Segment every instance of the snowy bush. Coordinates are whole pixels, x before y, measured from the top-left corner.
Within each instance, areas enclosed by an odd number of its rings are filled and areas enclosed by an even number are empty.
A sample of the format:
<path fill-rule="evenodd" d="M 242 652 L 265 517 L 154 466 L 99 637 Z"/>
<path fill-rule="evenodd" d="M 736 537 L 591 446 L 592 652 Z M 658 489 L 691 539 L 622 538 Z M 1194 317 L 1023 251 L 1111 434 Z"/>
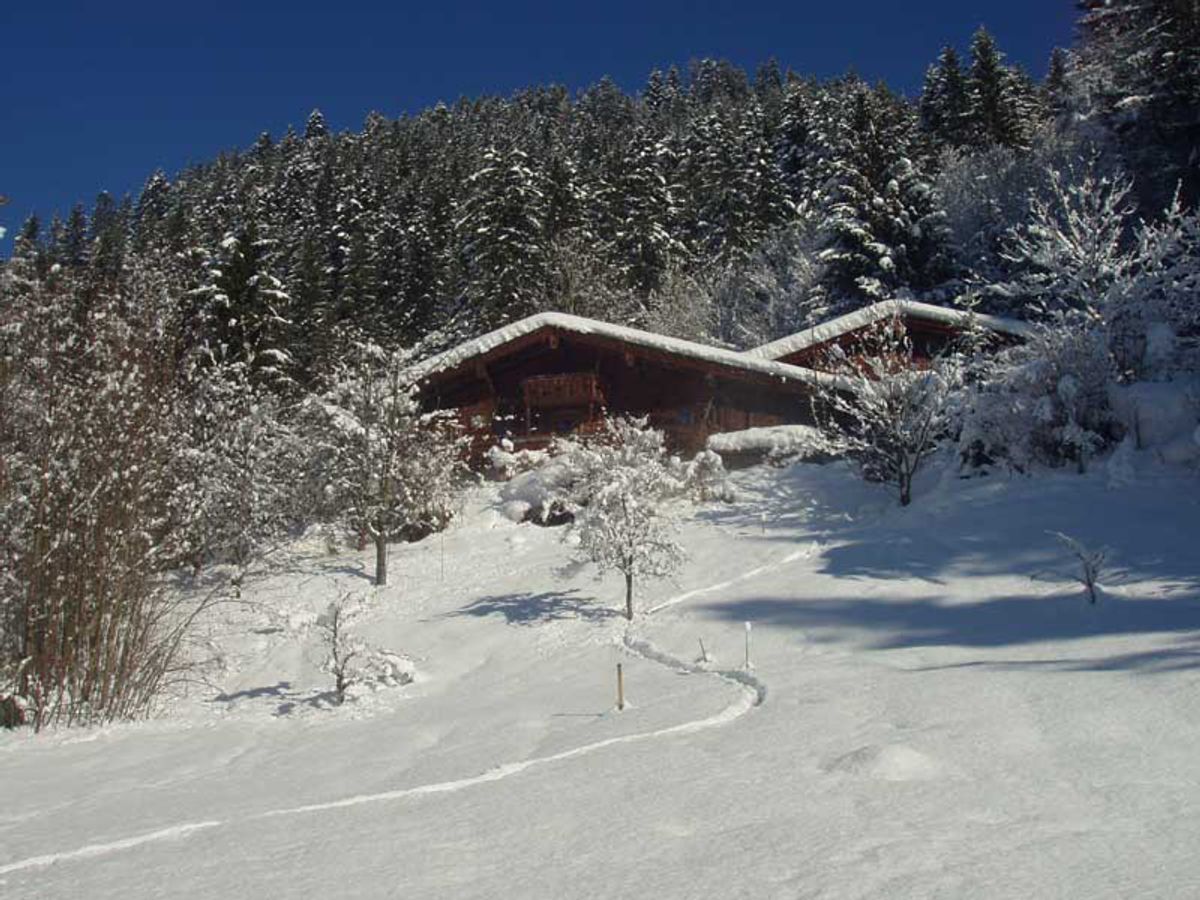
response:
<path fill-rule="evenodd" d="M 845 391 L 828 391 L 815 412 L 835 446 L 850 455 L 866 478 L 892 485 L 897 489 L 901 506 L 911 503 L 913 479 L 925 461 L 950 434 L 963 377 L 961 362 L 955 357 L 941 357 L 926 363 L 916 359 L 902 324 L 897 319 L 883 335 L 884 343 L 878 352 L 851 360 L 834 354 L 829 367 L 843 375 L 850 387 Z"/>
<path fill-rule="evenodd" d="M 1009 231 L 1004 255 L 1013 269 L 1011 282 L 993 287 L 992 292 L 1008 293 L 1019 306 L 1018 312 L 1052 322 L 1077 316 L 1105 332 L 1121 379 L 1163 378 L 1196 365 L 1195 348 L 1183 349 L 1179 335 L 1194 334 L 1200 322 L 1194 298 L 1200 286 L 1200 219 L 1175 200 L 1157 221 L 1138 223 L 1133 220 L 1132 181 L 1121 173 L 1103 174 L 1095 157 L 1084 162 L 1048 170 L 1046 190 L 1031 193 L 1029 217 Z"/>
<path fill-rule="evenodd" d="M 1130 252 L 1132 262 L 1130 275 L 1114 286 L 1110 299 L 1114 344 L 1125 370 L 1131 377 L 1160 380 L 1200 369 L 1200 346 L 1195 338 L 1200 329 L 1200 307 L 1195 300 L 1200 291 L 1200 212 L 1186 210 L 1177 195 L 1160 220 L 1144 224 L 1137 230 L 1136 243 Z"/>
<path fill-rule="evenodd" d="M 995 146 L 972 152 L 955 149 L 945 151 L 941 159 L 935 188 L 945 214 L 950 249 L 958 268 L 986 282 L 996 281 L 1001 271 L 1003 242 L 1011 223 L 1023 220 L 1028 212 L 1030 190 L 1044 178 L 1036 156 L 1009 147 Z"/>
<path fill-rule="evenodd" d="M 959 441 L 965 461 L 974 464 L 1003 461 L 1011 470 L 1026 471 L 1034 462 L 1054 466 L 1071 463 L 1084 472 L 1090 458 L 1119 438 L 1120 429 L 1110 407 L 1108 388 L 1116 372 L 1103 329 L 1076 317 L 1062 317 L 1055 324 L 1039 326 L 1027 342 L 1000 353 L 987 364 L 983 376 L 974 384 L 965 403 Z"/>
<path fill-rule="evenodd" d="M 1137 449 L 1160 449 L 1180 438 L 1189 438 L 1200 417 L 1200 405 L 1195 382 L 1182 380 L 1162 382 L 1140 382 L 1129 384 L 1111 384 L 1108 391 L 1108 398 L 1114 414 L 1133 441 Z"/>
<path fill-rule="evenodd" d="M 1113 288 L 1127 278 L 1137 262 L 1124 241 L 1134 208 L 1131 198 L 1132 180 L 1120 173 L 1112 175 L 1101 172 L 1095 158 L 1083 164 L 1048 171 L 1048 186 L 1044 192 L 1031 192 L 1028 220 L 1010 231 L 1004 256 L 1016 268 L 1018 289 L 1036 314 L 1045 318 L 1069 312 L 1078 313 L 1093 321 L 1105 320 Z"/>
<path fill-rule="evenodd" d="M 746 258 L 735 260 L 714 278 L 710 287 L 712 311 L 716 324 L 716 336 L 721 342 L 740 347 L 756 346 L 817 324 L 829 315 L 830 299 L 822 284 L 826 269 L 819 258 L 823 238 L 815 215 L 805 209 L 798 210 L 794 221 L 766 235 Z M 685 309 L 687 304 L 676 302 Z"/>
<path fill-rule="evenodd" d="M 306 463 L 303 441 L 286 420 L 281 400 L 253 379 L 254 359 L 235 359 L 205 346 L 188 358 L 184 385 L 189 405 L 187 451 L 177 462 L 178 488 L 171 498 L 178 520 L 190 523 L 182 538 L 181 557 L 197 571 L 209 560 L 231 561 L 243 569 L 255 554 L 287 532 L 307 512 L 298 505 L 297 481 Z"/>
<path fill-rule="evenodd" d="M 706 443 L 709 450 L 724 456 L 730 455 L 759 454 L 771 465 L 781 465 L 798 460 L 819 460 L 830 456 L 837 452 L 834 442 L 818 428 L 804 425 L 780 425 L 759 427 L 710 435 Z"/>
<path fill-rule="evenodd" d="M 500 495 L 506 517 L 518 522 L 531 519 L 541 524 L 559 524 L 565 514 L 561 498 L 569 492 L 577 476 L 572 467 L 572 452 L 576 446 L 575 441 L 557 441 L 536 468 L 515 476 L 501 488 Z"/>
<path fill-rule="evenodd" d="M 490 447 L 485 456 L 489 465 L 496 476 L 503 480 L 511 480 L 514 476 L 536 469 L 546 461 L 547 455 L 544 450 L 515 450 L 511 441 L 505 438 L 500 444 Z"/>
<path fill-rule="evenodd" d="M 705 502 L 716 499 L 730 500 L 730 491 L 727 483 L 725 467 L 720 455 L 712 450 L 703 450 L 695 455 L 693 459 L 683 466 L 682 480 L 685 492 L 698 502 Z"/>
<path fill-rule="evenodd" d="M 606 420 L 604 434 L 597 440 L 560 446 L 559 460 L 569 474 L 560 502 L 573 515 L 572 534 L 578 538 L 580 553 L 604 572 L 614 568 L 625 578 L 625 616 L 633 618 L 635 580 L 669 576 L 683 564 L 684 551 L 674 538 L 677 522 L 668 505 L 684 488 L 666 455 L 662 432 L 647 427 L 646 419 L 617 419 Z"/>
<path fill-rule="evenodd" d="M 17 261 L 0 280 L 0 496 L 0 695 L 37 729 L 54 722 L 81 723 L 144 715 L 165 684 L 181 670 L 181 652 L 190 624 L 206 601 L 183 609 L 167 591 L 163 573 L 181 557 L 195 521 L 209 512 L 203 503 L 178 505 L 175 498 L 188 487 L 178 478 L 183 462 L 193 450 L 186 425 L 192 411 L 177 379 L 178 322 L 165 306 L 166 285 L 133 266 L 117 282 L 103 288 L 84 285 L 66 272 L 40 279 Z"/>

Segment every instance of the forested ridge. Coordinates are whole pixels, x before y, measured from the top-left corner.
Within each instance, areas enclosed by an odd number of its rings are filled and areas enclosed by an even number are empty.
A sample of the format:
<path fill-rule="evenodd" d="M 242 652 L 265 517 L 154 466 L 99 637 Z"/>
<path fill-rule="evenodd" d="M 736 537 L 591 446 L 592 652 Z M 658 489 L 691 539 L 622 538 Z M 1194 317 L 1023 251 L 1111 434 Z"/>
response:
<path fill-rule="evenodd" d="M 1047 168 L 1123 170 L 1134 178 L 1142 215 L 1156 216 L 1181 182 L 1187 206 L 1195 202 L 1196 93 L 1194 23 L 1187 3 L 1103 5 L 1083 16 L 1081 46 L 1054 54 L 1042 84 L 1010 65 L 985 29 L 974 35 L 964 56 L 950 46 L 929 66 L 920 98 L 911 100 L 851 74 L 822 83 L 768 60 L 751 76 L 727 62 L 708 59 L 650 74 L 642 90 L 628 95 L 607 78 L 574 96 L 561 87 L 533 87 L 508 98 L 483 96 L 392 120 L 372 112 L 359 132 L 333 134 L 315 110 L 300 133 L 263 134 L 253 146 L 169 176 L 154 172 L 137 198 L 100 195 L 90 212 L 78 205 L 64 220 L 27 222 L 15 250 L 45 273 L 53 265 L 86 270 L 91 281 L 116 280 L 133 265 L 160 270 L 187 299 L 189 326 L 197 335 L 287 351 L 299 373 L 310 373 L 346 326 L 383 341 L 449 343 L 542 309 L 564 310 L 736 346 L 752 345 L 901 290 L 947 303 L 973 285 L 1008 283 L 1022 273 L 1005 239 L 1028 218 L 1030 195 L 1045 187 Z M 990 308 L 1030 315 L 1018 291 L 991 291 Z M 1172 28 L 1148 28 L 1155 15 L 1165 17 Z"/>

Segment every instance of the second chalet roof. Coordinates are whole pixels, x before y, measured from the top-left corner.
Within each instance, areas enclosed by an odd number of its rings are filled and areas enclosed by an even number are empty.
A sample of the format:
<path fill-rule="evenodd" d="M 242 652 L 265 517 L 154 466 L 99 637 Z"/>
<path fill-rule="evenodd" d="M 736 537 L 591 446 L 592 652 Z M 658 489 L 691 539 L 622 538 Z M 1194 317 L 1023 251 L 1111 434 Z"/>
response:
<path fill-rule="evenodd" d="M 1025 322 L 902 299 L 882 301 L 785 337 L 746 351 L 745 357 L 767 360 L 776 360 L 893 316 L 906 316 L 961 328 L 972 324 L 1008 336 L 1026 338 L 1032 333 L 1031 327 Z"/>
<path fill-rule="evenodd" d="M 520 320 L 465 342 L 416 364 L 415 373 L 418 380 L 426 380 L 455 369 L 467 362 L 487 355 L 539 330 L 568 332 L 581 335 L 593 335 L 627 344 L 702 361 L 715 365 L 776 377 L 782 380 L 818 385 L 846 388 L 848 384 L 840 377 L 739 352 L 569 314 L 554 312 L 543 312 Z"/>

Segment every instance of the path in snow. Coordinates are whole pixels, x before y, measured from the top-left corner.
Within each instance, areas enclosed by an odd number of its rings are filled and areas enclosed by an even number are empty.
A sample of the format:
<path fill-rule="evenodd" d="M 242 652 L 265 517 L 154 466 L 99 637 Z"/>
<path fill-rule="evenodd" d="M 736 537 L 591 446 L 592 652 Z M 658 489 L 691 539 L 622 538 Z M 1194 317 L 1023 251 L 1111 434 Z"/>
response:
<path fill-rule="evenodd" d="M 645 614 L 651 615 L 701 595 L 725 589 L 747 580 L 782 568 L 798 560 L 810 558 L 820 549 L 821 543 L 815 542 L 802 549 L 794 551 L 777 561 L 761 565 L 724 581 L 688 591 L 674 596 L 648 609 Z"/>
<path fill-rule="evenodd" d="M 765 702 L 767 694 L 767 686 L 749 670 L 727 669 L 712 669 L 699 664 L 685 661 L 668 653 L 647 640 L 634 637 L 630 631 L 626 631 L 622 644 L 630 651 L 646 659 L 684 673 L 710 675 L 735 684 L 753 693 L 753 701 L 751 706 L 758 706 Z"/>
<path fill-rule="evenodd" d="M 0 876 L 22 870 L 43 867 L 64 861 L 102 856 L 154 842 L 179 839 L 187 836 L 195 832 L 216 827 L 225 823 L 218 821 L 206 821 L 173 826 L 148 833 L 108 843 L 88 845 L 75 850 L 33 857 L 0 866 Z"/>
<path fill-rule="evenodd" d="M 157 841 L 178 840 L 196 832 L 221 826 L 399 800 L 426 795 L 455 792 L 482 784 L 503 780 L 536 767 L 580 757 L 617 745 L 638 743 L 665 737 L 694 733 L 722 726 L 734 721 L 765 701 L 768 687 L 750 671 L 710 669 L 675 657 L 645 639 L 635 637 L 628 628 L 621 643 L 630 653 L 680 672 L 712 676 L 742 688 L 738 699 L 716 714 L 704 718 L 650 731 L 609 738 L 553 754 L 500 765 L 474 776 L 389 791 L 358 795 L 337 800 L 272 810 L 228 821 L 214 820 L 180 824 L 118 841 L 88 845 L 73 850 L 27 858 L 0 866 L 0 876 L 23 870 L 45 867 L 59 862 L 103 856 Z M 728 581 L 671 598 L 651 611 L 664 608 L 696 595 L 720 588 L 811 554 L 813 548 L 791 554 L 781 562 L 762 566 Z"/>

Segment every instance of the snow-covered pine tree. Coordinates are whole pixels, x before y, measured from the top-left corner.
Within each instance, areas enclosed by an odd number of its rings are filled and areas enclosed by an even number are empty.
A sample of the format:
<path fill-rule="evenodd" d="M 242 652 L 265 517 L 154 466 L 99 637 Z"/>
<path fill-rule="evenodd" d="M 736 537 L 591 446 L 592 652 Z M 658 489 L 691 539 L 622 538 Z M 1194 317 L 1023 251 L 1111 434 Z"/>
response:
<path fill-rule="evenodd" d="M 947 46 L 941 52 L 936 63 L 927 70 L 919 105 L 921 127 L 937 141 L 951 147 L 960 147 L 972 143 L 970 115 L 970 95 L 967 78 L 962 68 L 958 53 L 953 46 Z"/>
<path fill-rule="evenodd" d="M 943 220 L 928 179 L 921 167 L 923 148 L 916 134 L 916 122 L 911 110 L 898 98 L 883 89 L 873 90 L 860 83 L 853 93 L 843 124 L 836 128 L 826 163 L 831 174 L 831 201 L 821 228 L 828 237 L 820 256 L 831 297 L 846 310 L 891 296 L 898 287 L 924 288 L 936 281 L 945 265 Z"/>
<path fill-rule="evenodd" d="M 968 116 L 970 136 L 977 147 L 1000 146 L 1022 148 L 1028 146 L 1032 125 L 1029 92 L 1015 72 L 1003 64 L 1003 57 L 990 33 L 981 27 L 973 36 L 971 44 L 971 63 L 968 76 L 969 111 Z"/>
<path fill-rule="evenodd" d="M 686 251 L 671 235 L 672 201 L 667 180 L 659 165 L 657 141 L 646 131 L 638 127 L 623 151 L 605 188 L 612 194 L 602 199 L 606 208 L 611 210 L 613 229 L 607 243 L 607 255 L 614 270 L 622 273 L 626 286 L 643 297 L 660 288 L 665 273 Z"/>
<path fill-rule="evenodd" d="M 324 115 L 319 109 L 314 108 L 308 117 L 305 128 L 304 137 L 306 141 L 326 139 L 329 135 L 329 132 Z"/>
<path fill-rule="evenodd" d="M 1070 107 L 1072 90 L 1069 72 L 1069 60 L 1067 52 L 1059 47 L 1055 47 L 1051 54 L 1045 79 L 1042 86 L 1043 104 L 1050 115 L 1056 119 L 1063 117 Z"/>
<path fill-rule="evenodd" d="M 164 172 L 157 170 L 145 183 L 134 210 L 133 223 L 134 248 L 139 250 L 143 250 L 155 243 L 170 209 L 170 184 Z"/>
<path fill-rule="evenodd" d="M 546 210 L 543 178 L 525 152 L 516 147 L 505 150 L 492 146 L 484 151 L 478 167 L 468 180 L 465 206 L 456 227 L 466 282 L 466 296 L 474 329 L 482 331 L 533 313 L 543 306 L 547 266 L 547 248 L 544 230 Z"/>
<path fill-rule="evenodd" d="M 123 265 L 128 241 L 132 202 L 127 195 L 119 205 L 108 192 L 102 192 L 97 197 L 90 221 L 90 234 L 91 252 L 90 267 L 95 277 L 112 281 L 119 276 Z"/>
<path fill-rule="evenodd" d="M 87 262 L 89 255 L 87 218 L 83 205 L 77 203 L 72 208 L 67 218 L 63 245 L 62 264 L 73 267 L 81 267 Z"/>
<path fill-rule="evenodd" d="M 789 198 L 796 207 L 811 202 L 816 176 L 810 164 L 810 142 L 812 123 L 813 86 L 803 81 L 798 80 L 787 83 L 781 102 L 780 123 L 774 134 L 774 151 L 781 180 Z"/>
<path fill-rule="evenodd" d="M 1200 198 L 1200 171 L 1195 150 L 1200 144 L 1200 8 L 1191 0 L 1080 0 L 1085 13 L 1080 23 L 1081 38 L 1072 69 L 1072 85 L 1087 98 L 1089 112 L 1102 121 L 1135 177 L 1143 209 L 1149 216 L 1166 207 L 1178 187 L 1185 208 L 1194 208 Z"/>
<path fill-rule="evenodd" d="M 279 340 L 287 323 L 284 313 L 291 301 L 279 279 L 272 274 L 270 256 L 271 242 L 261 238 L 254 218 L 250 216 L 239 229 L 226 235 L 209 261 L 206 284 L 197 289 L 217 352 L 244 361 L 254 360 L 257 371 L 269 378 L 282 374 L 282 367 L 289 359 Z"/>

